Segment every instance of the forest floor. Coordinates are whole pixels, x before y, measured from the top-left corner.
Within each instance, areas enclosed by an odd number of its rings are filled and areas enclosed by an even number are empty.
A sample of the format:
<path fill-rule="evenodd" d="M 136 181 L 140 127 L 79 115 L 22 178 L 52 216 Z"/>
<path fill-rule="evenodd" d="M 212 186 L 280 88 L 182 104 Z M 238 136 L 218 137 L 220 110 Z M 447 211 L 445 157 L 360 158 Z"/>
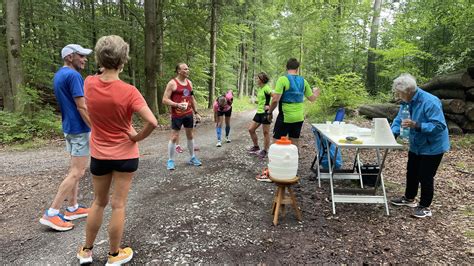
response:
<path fill-rule="evenodd" d="M 251 144 L 246 127 L 255 112 L 245 112 L 232 116 L 232 142 L 216 148 L 214 126 L 209 117 L 197 129 L 196 143 L 200 146 L 197 156 L 204 162 L 200 168 L 186 165 L 189 156 L 187 152 L 177 155 L 177 170 L 166 171 L 168 130 L 158 130 L 140 144 L 141 153 L 140 164 L 129 195 L 123 245 L 130 246 L 135 250 L 134 264 L 154 263 L 275 264 L 358 263 L 377 264 L 382 263 L 405 264 L 474 264 L 474 242 L 473 213 L 474 181 L 473 177 L 474 153 L 473 148 L 454 148 L 444 156 L 435 180 L 435 197 L 432 207 L 433 217 L 424 219 L 411 218 L 412 208 L 390 206 L 390 215 L 386 216 L 383 204 L 336 204 L 336 216 L 331 211 L 329 183 L 324 180 L 320 188 L 310 167 L 315 154 L 313 135 L 307 122 L 302 132 L 299 168 L 300 183 L 294 186 L 303 217 L 301 222 L 297 221 L 292 210 L 288 208 L 286 216 L 280 217 L 278 226 L 272 226 L 271 208 L 275 184 L 255 181 L 255 177 L 265 165 L 265 161 L 248 154 L 246 150 Z M 62 140 L 57 140 L 44 147 L 23 151 L 15 151 L 6 147 L 0 149 L 0 225 L 0 264 L 77 264 L 76 251 L 85 238 L 85 220 L 74 221 L 75 227 L 72 231 L 57 233 L 39 224 L 39 218 L 51 202 L 59 184 L 67 171 L 69 161 Z M 403 192 L 407 150 L 390 151 L 384 173 L 388 197 L 398 196 Z M 106 225 L 111 214 L 108 206 L 102 228 L 97 237 L 94 248 L 94 262 L 103 264 L 106 260 L 108 245 Z M 80 202 L 89 206 L 93 198 L 90 174 L 88 170 L 80 185 Z M 181 132 L 182 144 L 186 143 Z"/>

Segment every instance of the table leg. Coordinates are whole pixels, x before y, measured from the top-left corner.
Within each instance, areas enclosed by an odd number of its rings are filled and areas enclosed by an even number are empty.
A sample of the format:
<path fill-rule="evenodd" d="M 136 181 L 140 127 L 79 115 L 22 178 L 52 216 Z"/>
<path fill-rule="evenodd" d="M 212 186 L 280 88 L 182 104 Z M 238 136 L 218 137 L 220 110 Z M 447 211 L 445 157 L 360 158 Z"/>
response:
<path fill-rule="evenodd" d="M 336 214 L 335 206 L 334 193 L 334 181 L 333 183 L 335 168 L 335 163 L 333 165 L 331 162 L 332 159 L 331 158 L 330 153 L 328 148 L 328 163 L 330 180 L 331 198 L 331 199 L 333 214 Z M 338 150 L 338 148 L 336 145 L 334 157 L 334 162 L 335 162 L 337 154 Z"/>

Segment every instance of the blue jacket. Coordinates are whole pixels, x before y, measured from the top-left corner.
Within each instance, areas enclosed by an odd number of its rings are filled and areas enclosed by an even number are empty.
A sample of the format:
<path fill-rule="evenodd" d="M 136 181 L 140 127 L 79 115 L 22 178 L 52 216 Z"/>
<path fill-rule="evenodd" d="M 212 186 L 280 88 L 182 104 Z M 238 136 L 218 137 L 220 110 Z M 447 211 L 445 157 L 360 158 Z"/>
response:
<path fill-rule="evenodd" d="M 443 113 L 441 101 L 435 96 L 418 88 L 417 88 L 412 99 L 408 104 L 410 112 L 411 119 L 417 123 L 416 129 L 410 129 L 410 151 L 418 155 L 435 155 L 443 153 L 449 150 L 450 147 L 448 130 L 446 121 Z M 401 114 L 401 107 L 391 126 L 392 133 L 396 136 L 400 134 Z"/>

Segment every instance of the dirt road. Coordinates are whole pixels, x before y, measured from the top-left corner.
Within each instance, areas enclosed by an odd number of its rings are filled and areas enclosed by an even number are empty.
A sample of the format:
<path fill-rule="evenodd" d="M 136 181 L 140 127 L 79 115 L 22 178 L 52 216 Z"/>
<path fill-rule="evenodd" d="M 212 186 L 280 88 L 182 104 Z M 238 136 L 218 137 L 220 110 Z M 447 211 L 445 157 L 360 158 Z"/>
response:
<path fill-rule="evenodd" d="M 232 142 L 219 148 L 215 147 L 214 125 L 208 121 L 198 127 L 196 142 L 201 148 L 196 154 L 204 164 L 200 167 L 186 165 L 189 156 L 187 152 L 177 155 L 177 169 L 171 172 L 166 170 L 168 131 L 158 131 L 140 144 L 141 153 L 140 164 L 129 196 L 123 244 L 135 249 L 134 263 L 249 263 L 286 264 L 339 263 L 473 263 L 472 239 L 465 237 L 466 232 L 472 232 L 472 215 L 466 215 L 466 209 L 472 214 L 473 191 L 472 176 L 452 170 L 451 161 L 455 151 L 446 155 L 437 177 L 436 192 L 432 218 L 424 220 L 410 218 L 411 209 L 390 207 L 391 215 L 386 217 L 383 205 L 337 204 L 337 215 L 332 215 L 327 181 L 319 189 L 309 168 L 314 154 L 312 133 L 306 123 L 301 140 L 305 143 L 301 150 L 300 171 L 301 180 L 295 189 L 303 215 L 303 222 L 298 222 L 290 209 L 278 226 L 273 226 L 270 211 L 275 185 L 257 182 L 254 178 L 266 163 L 246 153 L 250 141 L 246 127 L 254 112 L 245 112 L 233 116 Z M 39 224 L 38 220 L 51 201 L 67 169 L 68 159 L 61 140 L 47 147 L 23 152 L 0 152 L 1 201 L 0 218 L 0 264 L 76 264 L 75 251 L 85 238 L 85 220 L 75 221 L 76 227 L 72 231 L 57 233 Z M 389 197 L 403 190 L 405 170 L 402 166 L 406 163 L 406 151 L 390 153 L 385 175 Z M 107 208 L 103 226 L 94 247 L 94 263 L 105 264 L 108 245 L 106 227 L 111 208 Z M 89 205 L 93 199 L 90 172 L 81 183 L 81 203 Z M 473 151 L 467 151 L 467 156 L 473 157 Z"/>

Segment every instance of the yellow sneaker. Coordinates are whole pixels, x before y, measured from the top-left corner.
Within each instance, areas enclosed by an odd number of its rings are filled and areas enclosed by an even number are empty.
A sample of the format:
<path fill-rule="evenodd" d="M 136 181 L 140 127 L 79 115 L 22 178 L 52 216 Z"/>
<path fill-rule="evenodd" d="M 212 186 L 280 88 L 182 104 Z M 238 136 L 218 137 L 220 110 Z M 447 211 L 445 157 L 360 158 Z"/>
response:
<path fill-rule="evenodd" d="M 122 249 L 120 248 L 117 256 L 111 256 L 109 253 L 108 258 L 108 260 L 106 264 L 106 266 L 113 265 L 120 265 L 129 262 L 133 257 L 133 250 L 129 247 L 127 247 Z"/>
<path fill-rule="evenodd" d="M 81 246 L 77 254 L 77 258 L 79 259 L 79 263 L 82 264 L 92 263 L 93 259 L 92 258 L 92 250 L 86 249 L 84 250 L 83 246 Z"/>

